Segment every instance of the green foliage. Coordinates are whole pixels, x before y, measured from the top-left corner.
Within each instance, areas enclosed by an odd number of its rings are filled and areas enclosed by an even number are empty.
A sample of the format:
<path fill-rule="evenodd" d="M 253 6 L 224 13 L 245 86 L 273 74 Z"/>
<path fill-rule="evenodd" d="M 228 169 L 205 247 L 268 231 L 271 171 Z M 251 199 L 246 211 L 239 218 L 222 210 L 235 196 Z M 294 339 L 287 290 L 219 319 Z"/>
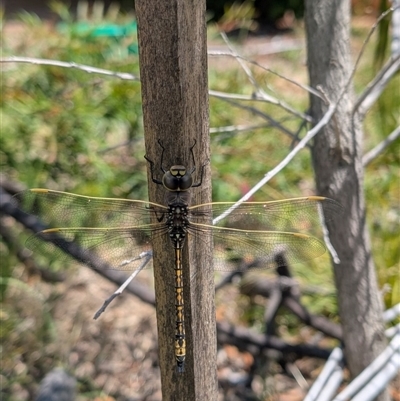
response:
<path fill-rule="evenodd" d="M 374 58 L 375 68 L 378 69 L 383 65 L 385 59 L 386 59 L 389 48 L 390 43 L 390 39 L 389 30 L 391 18 L 391 14 L 387 15 L 381 22 L 378 27 L 378 38 L 377 43 L 375 49 L 375 56 Z M 380 13 L 382 13 L 389 9 L 392 3 L 388 0 L 380 0 L 379 9 Z"/>
<path fill-rule="evenodd" d="M 388 307 L 400 302 L 400 293 L 395 290 L 399 288 L 400 281 L 399 272 L 399 266 L 400 254 L 399 243 L 400 231 L 399 227 L 400 215 L 400 199 L 399 182 L 394 178 L 399 176 L 400 169 L 398 157 L 400 148 L 399 145 L 395 145 L 392 150 L 381 156 L 381 160 L 377 160 L 368 167 L 366 178 L 366 193 L 371 205 L 376 204 L 380 207 L 369 207 L 368 212 L 370 230 L 372 238 L 372 244 L 374 260 L 377 267 L 379 280 L 382 287 L 389 285 L 391 290 L 385 292 L 385 300 Z"/>
<path fill-rule="evenodd" d="M 260 180 L 262 176 L 272 169 L 289 153 L 292 139 L 281 132 L 269 126 L 242 132 L 229 132 L 212 134 L 213 200 L 218 201 L 235 201 Z M 305 151 L 300 153 L 284 171 L 268 183 L 267 187 L 256 194 L 254 200 L 270 200 L 306 195 L 301 189 L 312 186 L 312 175 L 309 152 Z M 210 97 L 210 126 L 215 127 L 268 124 L 265 119 L 249 110 L 244 110 L 236 106 L 228 106 L 224 100 Z M 209 71 L 209 85 L 214 91 L 251 95 L 253 89 L 248 83 L 244 74 L 229 70 L 225 72 L 217 71 Z M 301 121 L 296 118 L 288 118 L 287 112 L 280 108 L 267 103 L 246 101 L 239 104 L 248 107 L 252 107 L 267 115 L 273 116 L 275 120 L 281 120 L 284 127 L 296 131 Z M 295 106 L 301 109 L 306 107 L 307 92 L 297 95 Z M 274 84 L 278 86 L 287 83 L 275 78 Z M 271 78 L 268 83 L 271 87 Z"/>
<path fill-rule="evenodd" d="M 28 187 L 45 187 L 97 196 L 133 197 L 147 199 L 143 136 L 141 125 L 142 115 L 139 83 L 91 74 L 72 68 L 16 63 L 2 64 L 0 110 L 1 114 L 0 163 L 1 172 L 7 177 L 23 183 Z M 60 349 L 56 351 L 52 335 L 52 321 L 43 300 L 24 281 L 22 276 L 18 279 L 10 279 L 11 271 L 15 277 L 18 264 L 10 249 L 2 242 L 1 279 L 0 286 L 2 301 L 0 316 L 1 337 L 3 350 L 1 376 L 9 378 L 3 385 L 5 399 L 20 399 L 17 389 L 22 386 L 27 387 L 39 382 L 39 377 L 32 377 L 35 373 L 41 376 L 54 364 L 62 363 L 65 356 Z M 93 37 L 90 31 L 78 32 L 72 18 L 66 18 L 62 30 L 56 29 L 28 14 L 20 14 L 25 28 L 24 37 L 10 35 L 2 36 L 2 57 L 14 55 L 79 63 L 100 68 L 138 74 L 138 57 L 127 50 L 137 40 L 134 34 L 120 38 L 110 37 Z M 35 261 L 43 266 L 49 265 L 49 258 L 40 257 Z M 28 233 L 19 235 L 21 247 Z M 65 265 L 60 264 L 52 267 L 65 269 Z M 30 327 L 25 327 L 28 322 L 32 323 Z M 48 305 L 53 303 L 47 297 Z M 16 294 L 18 287 L 23 289 Z"/>
<path fill-rule="evenodd" d="M 365 187 L 368 210 L 368 218 L 371 236 L 374 259 L 377 268 L 380 285 L 386 289 L 384 298 L 387 308 L 400 302 L 400 293 L 398 289 L 400 285 L 399 267 L 400 255 L 399 243 L 400 231 L 399 223 L 400 219 L 400 186 L 398 178 L 400 174 L 400 143 L 399 138 L 366 167 Z M 398 106 L 400 102 L 400 75 L 396 74 L 388 84 L 383 92 L 366 117 L 364 126 L 365 134 L 365 151 L 367 151 L 386 139 L 386 137 L 400 125 L 400 110 Z M 379 27 L 379 33 L 376 46 L 375 58 L 369 57 L 374 61 L 372 66 L 370 61 L 365 63 L 359 76 L 365 74 L 363 78 L 372 79 L 378 68 L 382 66 L 390 38 L 386 18 Z M 381 6 L 385 8 L 385 1 L 381 1 Z"/>
<path fill-rule="evenodd" d="M 135 197 L 145 197 L 143 144 L 132 146 L 138 138 L 142 138 L 141 127 L 140 85 L 136 82 L 124 81 L 101 77 L 74 69 L 51 66 L 34 66 L 27 64 L 15 64 L 3 72 L 1 87 L 2 134 L 0 138 L 0 160 L 2 171 L 11 177 L 26 183 L 30 186 L 41 186 L 99 195 L 109 195 L 128 196 L 133 187 L 137 191 Z M 90 34 L 82 35 L 72 31 L 56 32 L 40 27 L 35 30 L 30 40 L 20 44 L 18 51 L 19 56 L 35 54 L 37 58 L 64 60 L 114 70 L 134 72 L 138 71 L 138 59 L 132 56 L 118 59 L 114 56 L 121 44 L 109 38 L 92 38 Z M 12 54 L 12 50 L 5 47 L 4 55 Z M 128 146 L 117 147 L 128 142 Z"/>

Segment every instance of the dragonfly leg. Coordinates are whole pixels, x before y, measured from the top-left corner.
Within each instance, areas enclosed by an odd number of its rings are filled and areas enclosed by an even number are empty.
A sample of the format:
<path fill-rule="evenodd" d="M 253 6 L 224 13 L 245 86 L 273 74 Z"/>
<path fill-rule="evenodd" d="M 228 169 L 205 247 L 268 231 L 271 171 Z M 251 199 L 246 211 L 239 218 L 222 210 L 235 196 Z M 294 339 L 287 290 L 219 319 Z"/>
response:
<path fill-rule="evenodd" d="M 202 185 L 204 169 L 207 164 L 209 164 L 209 159 L 206 163 L 201 166 L 200 177 L 200 178 L 199 182 L 196 183 L 191 186 L 192 188 L 194 187 L 198 187 Z"/>
<path fill-rule="evenodd" d="M 163 183 L 162 181 L 155 178 L 154 173 L 154 168 L 155 164 L 146 154 L 144 157 L 150 165 L 151 174 L 151 178 L 153 182 L 159 185 L 163 185 Z M 165 148 L 160 140 L 157 141 L 162 149 L 160 164 L 161 171 L 162 171 L 164 175 L 167 171 L 163 166 L 163 160 Z"/>
<path fill-rule="evenodd" d="M 152 181 L 157 184 L 162 185 L 162 181 L 155 178 L 154 173 L 154 162 L 147 157 L 147 155 L 144 156 L 144 157 L 150 165 L 151 177 Z"/>
<path fill-rule="evenodd" d="M 163 161 L 165 148 L 162 143 L 160 139 L 159 138 L 158 142 L 160 146 L 162 149 L 161 157 L 160 162 L 161 171 L 164 173 L 168 172 L 166 171 L 168 170 L 164 169 L 163 165 Z"/>
<path fill-rule="evenodd" d="M 191 156 L 192 154 L 193 167 L 189 174 L 192 175 L 196 169 L 196 165 L 195 158 L 193 150 L 197 142 L 196 139 L 194 143 L 191 147 L 190 150 Z M 191 186 L 192 187 L 198 187 L 202 185 L 204 169 L 205 167 L 209 162 L 209 159 L 206 163 L 201 166 L 200 177 L 200 178 L 199 182 L 196 183 Z"/>
<path fill-rule="evenodd" d="M 195 138 L 194 143 L 190 148 L 190 152 L 192 156 L 193 166 L 192 170 L 188 173 L 191 175 L 196 169 L 196 165 L 193 149 L 195 146 L 197 142 Z"/>

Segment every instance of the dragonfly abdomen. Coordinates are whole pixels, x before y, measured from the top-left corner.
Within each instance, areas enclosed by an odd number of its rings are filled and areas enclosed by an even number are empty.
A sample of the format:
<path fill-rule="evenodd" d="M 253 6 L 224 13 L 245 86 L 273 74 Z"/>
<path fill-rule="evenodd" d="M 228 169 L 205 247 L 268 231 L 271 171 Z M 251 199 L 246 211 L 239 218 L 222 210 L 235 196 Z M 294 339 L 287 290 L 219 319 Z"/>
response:
<path fill-rule="evenodd" d="M 175 275 L 175 306 L 176 318 L 175 341 L 175 356 L 177 367 L 177 371 L 180 373 L 184 372 L 184 367 L 186 355 L 186 343 L 185 334 L 184 311 L 183 284 L 182 255 L 182 251 L 185 241 L 188 222 L 188 217 L 187 206 L 178 202 L 169 205 L 169 212 L 167 221 L 168 233 L 174 247 L 175 257 L 175 263 L 174 267 Z"/>
<path fill-rule="evenodd" d="M 181 248 L 175 248 L 175 301 L 176 319 L 175 342 L 175 355 L 177 366 L 177 371 L 181 374 L 184 370 L 184 365 L 186 354 L 185 326 L 184 323 L 184 310 L 183 287 L 182 262 L 182 257 Z"/>

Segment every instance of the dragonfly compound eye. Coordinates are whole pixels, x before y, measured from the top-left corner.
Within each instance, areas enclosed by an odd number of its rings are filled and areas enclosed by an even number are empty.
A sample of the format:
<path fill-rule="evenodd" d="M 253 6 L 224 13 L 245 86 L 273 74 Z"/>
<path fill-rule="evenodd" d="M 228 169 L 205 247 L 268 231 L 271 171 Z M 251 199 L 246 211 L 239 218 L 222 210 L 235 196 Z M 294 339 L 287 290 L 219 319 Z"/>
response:
<path fill-rule="evenodd" d="M 186 172 L 185 166 L 177 165 L 171 167 L 169 171 L 164 174 L 162 183 L 167 190 L 172 191 L 186 191 L 192 187 L 193 181 L 191 174 Z"/>

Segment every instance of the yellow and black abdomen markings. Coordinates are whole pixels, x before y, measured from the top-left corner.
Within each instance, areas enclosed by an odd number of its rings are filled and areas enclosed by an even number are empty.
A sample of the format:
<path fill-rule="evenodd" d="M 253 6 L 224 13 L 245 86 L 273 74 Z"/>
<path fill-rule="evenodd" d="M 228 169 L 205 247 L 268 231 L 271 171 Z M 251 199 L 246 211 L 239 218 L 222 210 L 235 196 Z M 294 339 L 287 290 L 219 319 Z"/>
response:
<path fill-rule="evenodd" d="M 179 373 L 184 372 L 184 366 L 186 354 L 185 326 L 184 323 L 184 310 L 183 287 L 182 262 L 181 252 L 181 248 L 175 248 L 175 292 L 176 300 L 175 298 L 176 318 L 175 343 L 175 356 L 177 365 L 177 369 Z"/>

